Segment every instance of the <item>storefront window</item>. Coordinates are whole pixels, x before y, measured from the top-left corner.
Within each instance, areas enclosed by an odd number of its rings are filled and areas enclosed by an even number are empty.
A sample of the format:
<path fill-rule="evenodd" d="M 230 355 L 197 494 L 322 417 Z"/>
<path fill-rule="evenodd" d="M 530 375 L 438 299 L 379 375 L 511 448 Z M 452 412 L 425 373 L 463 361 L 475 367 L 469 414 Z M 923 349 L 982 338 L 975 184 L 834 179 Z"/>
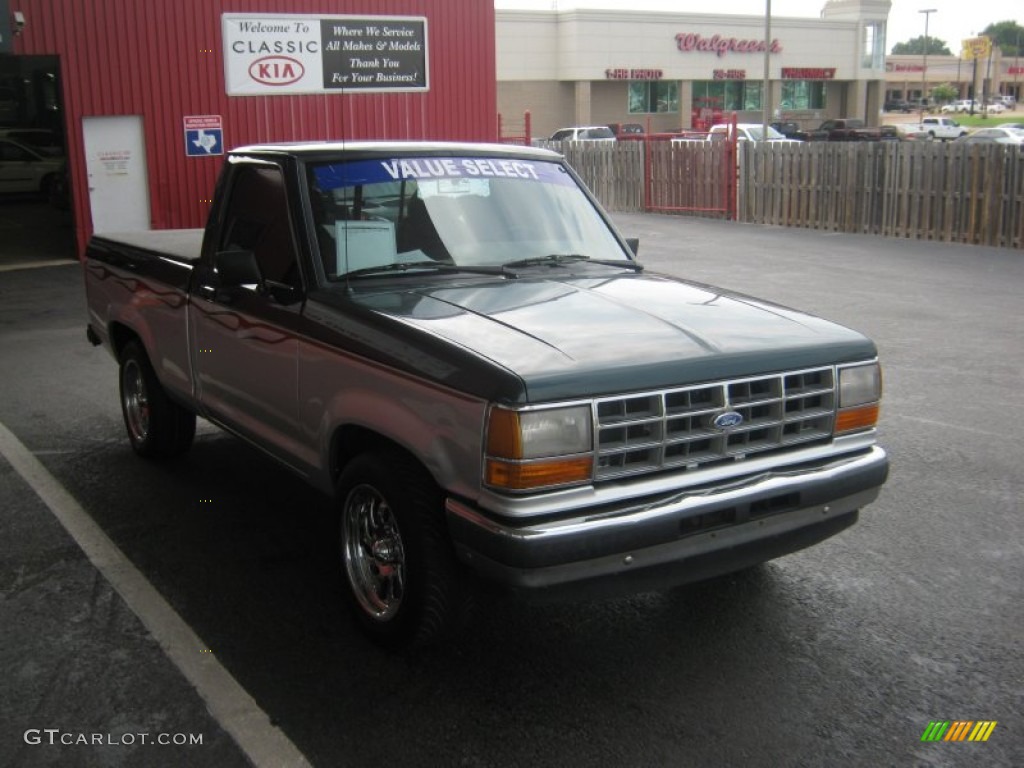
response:
<path fill-rule="evenodd" d="M 865 23 L 864 32 L 864 44 L 862 62 L 862 69 L 885 69 L 885 24 L 879 22 Z"/>
<path fill-rule="evenodd" d="M 670 82 L 652 81 L 654 82 L 630 82 L 628 89 L 628 106 L 630 114 L 657 113 L 673 113 L 679 111 L 678 83 L 674 81 Z"/>
<path fill-rule="evenodd" d="M 781 110 L 795 110 L 826 109 L 826 83 L 821 81 L 810 81 L 795 80 L 782 82 L 782 97 Z"/>
<path fill-rule="evenodd" d="M 762 107 L 762 83 L 755 81 L 727 80 L 714 80 L 710 81 L 693 81 L 693 95 L 695 103 L 700 99 L 711 99 L 720 104 L 725 111 L 759 111 Z"/>

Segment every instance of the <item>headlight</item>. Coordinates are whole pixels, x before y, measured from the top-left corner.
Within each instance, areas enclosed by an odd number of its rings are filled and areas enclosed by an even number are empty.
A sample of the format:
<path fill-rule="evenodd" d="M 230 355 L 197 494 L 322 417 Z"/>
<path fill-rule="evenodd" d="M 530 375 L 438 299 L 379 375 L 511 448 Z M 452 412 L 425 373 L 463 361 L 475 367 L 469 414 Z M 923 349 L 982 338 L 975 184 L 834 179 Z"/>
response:
<path fill-rule="evenodd" d="M 486 442 L 485 481 L 490 486 L 506 490 L 520 491 L 590 481 L 593 464 L 592 414 L 589 405 L 576 406 L 525 411 L 517 411 L 495 406 L 489 413 Z"/>
<path fill-rule="evenodd" d="M 835 432 L 839 434 L 873 428 L 877 424 L 882 386 L 882 376 L 880 366 L 876 363 L 848 367 L 839 369 L 839 409 L 837 413 Z"/>

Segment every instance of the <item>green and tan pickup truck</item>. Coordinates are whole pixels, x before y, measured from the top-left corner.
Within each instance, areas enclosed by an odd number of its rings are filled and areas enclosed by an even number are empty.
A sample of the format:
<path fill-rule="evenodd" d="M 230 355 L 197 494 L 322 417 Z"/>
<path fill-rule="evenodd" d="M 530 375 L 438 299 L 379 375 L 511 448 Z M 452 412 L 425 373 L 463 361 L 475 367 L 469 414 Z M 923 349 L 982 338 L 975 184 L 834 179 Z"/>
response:
<path fill-rule="evenodd" d="M 381 643 L 398 646 L 436 641 L 457 625 L 470 588 L 484 579 L 527 593 L 562 597 L 659 589 L 751 566 L 821 541 L 852 525 L 886 480 L 889 459 L 875 441 L 882 379 L 874 343 L 856 332 L 782 306 L 648 272 L 562 157 L 544 150 L 493 145 L 426 143 L 331 143 L 236 148 L 226 159 L 206 229 L 97 235 L 89 243 L 85 266 L 89 339 L 107 347 L 119 364 L 120 398 L 130 444 L 141 457 L 162 458 L 185 452 L 200 415 L 255 446 L 337 500 L 339 564 L 361 627 Z"/>

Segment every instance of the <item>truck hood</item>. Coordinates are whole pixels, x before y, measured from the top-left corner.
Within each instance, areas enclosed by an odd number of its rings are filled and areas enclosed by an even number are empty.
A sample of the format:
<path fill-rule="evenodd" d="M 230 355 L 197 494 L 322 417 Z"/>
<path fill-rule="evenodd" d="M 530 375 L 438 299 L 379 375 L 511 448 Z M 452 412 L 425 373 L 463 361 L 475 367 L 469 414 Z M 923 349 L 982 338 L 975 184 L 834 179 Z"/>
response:
<path fill-rule="evenodd" d="M 819 318 L 741 295 L 649 273 L 625 274 L 590 267 L 582 274 L 561 274 L 557 277 L 525 277 L 515 280 L 476 280 L 395 291 L 376 291 L 348 296 L 362 306 L 484 358 L 521 378 L 527 400 L 534 402 L 663 387 L 873 358 L 876 354 L 875 344 L 860 334 Z"/>

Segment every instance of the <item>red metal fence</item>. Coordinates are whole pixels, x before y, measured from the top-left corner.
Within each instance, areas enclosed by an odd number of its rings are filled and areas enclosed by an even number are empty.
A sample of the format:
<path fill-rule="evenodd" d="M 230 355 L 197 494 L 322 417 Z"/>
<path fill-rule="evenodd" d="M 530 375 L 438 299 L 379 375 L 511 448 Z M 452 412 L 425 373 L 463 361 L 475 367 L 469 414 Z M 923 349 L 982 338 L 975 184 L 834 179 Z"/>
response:
<path fill-rule="evenodd" d="M 498 134 L 498 142 L 503 143 L 530 146 L 532 141 L 532 134 L 531 115 L 530 111 L 525 111 L 522 120 L 514 121 L 506 121 L 501 113 L 497 114 Z"/>

